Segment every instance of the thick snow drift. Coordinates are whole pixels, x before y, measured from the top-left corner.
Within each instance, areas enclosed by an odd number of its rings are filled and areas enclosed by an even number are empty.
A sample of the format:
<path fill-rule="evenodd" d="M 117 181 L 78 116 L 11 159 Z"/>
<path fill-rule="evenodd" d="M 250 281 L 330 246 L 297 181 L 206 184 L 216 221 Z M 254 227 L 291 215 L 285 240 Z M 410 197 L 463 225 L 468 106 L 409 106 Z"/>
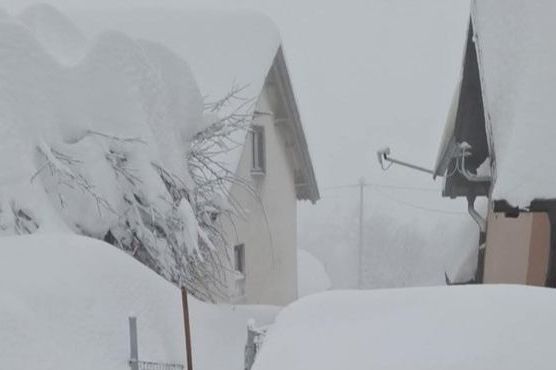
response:
<path fill-rule="evenodd" d="M 338 291 L 319 294 L 302 299 L 283 310 L 270 330 L 253 370 L 315 370 L 362 369 L 398 370 L 402 369 L 423 370 L 494 370 L 553 369 L 554 337 L 556 322 L 553 318 L 556 305 L 556 292 L 550 289 L 514 286 L 464 286 L 456 287 L 420 288 L 368 291 Z"/>
<path fill-rule="evenodd" d="M 302 297 L 327 290 L 331 288 L 331 281 L 322 262 L 320 261 L 309 252 L 298 248 L 297 257 L 297 266 L 298 292 L 298 296 Z"/>
<path fill-rule="evenodd" d="M 133 312 L 138 318 L 140 360 L 173 363 L 184 363 L 184 340 L 180 293 L 178 289 L 115 247 L 92 239 L 68 235 L 43 235 L 36 236 L 0 238 L 0 369 L 56 370 L 128 370 L 129 351 L 128 316 Z M 190 297 L 192 331 L 195 368 L 200 370 L 243 369 L 243 349 L 246 339 L 247 322 L 251 317 L 261 324 L 269 324 L 277 310 L 271 307 L 251 307 L 215 306 L 202 303 Z"/>
<path fill-rule="evenodd" d="M 131 252 L 142 261 L 173 281 L 182 279 L 187 253 L 197 250 L 199 239 L 206 245 L 211 245 L 195 217 L 195 206 L 185 194 L 194 192 L 194 185 L 189 172 L 187 158 L 192 137 L 204 127 L 202 97 L 187 63 L 179 56 L 160 44 L 132 38 L 122 33 L 111 31 L 103 32 L 91 41 L 87 40 L 70 20 L 47 4 L 30 7 L 18 17 L 0 20 L 0 234 L 21 234 L 49 231 L 67 231 L 107 240 Z"/>
<path fill-rule="evenodd" d="M 72 16 L 76 21 L 88 34 L 93 35 L 106 29 L 115 29 L 135 37 L 149 39 L 165 46 L 187 61 L 191 68 L 207 105 L 225 99 L 235 88 L 240 90 L 215 112 L 206 113 L 217 113 L 220 117 L 232 114 L 251 116 L 256 108 L 256 104 L 281 43 L 280 35 L 277 28 L 271 20 L 260 14 L 247 11 L 200 11 L 169 9 L 155 6 L 147 9 L 138 8 L 121 10 L 75 11 Z M 245 138 L 245 130 L 234 133 L 231 141 L 237 143 L 236 150 L 230 150 L 217 158 L 229 171 L 236 172 Z M 214 114 L 207 114 L 208 123 L 215 121 Z"/>
<path fill-rule="evenodd" d="M 191 11 L 153 7 L 146 9 L 139 8 L 122 10 L 80 11 L 71 14 L 78 25 L 91 35 L 106 29 L 115 29 L 126 33 L 134 37 L 156 41 L 174 51 L 189 63 L 197 80 L 203 95 L 209 100 L 221 99 L 229 93 L 233 84 L 248 87 L 243 92 L 245 98 L 258 98 L 268 73 L 281 42 L 278 30 L 271 20 L 260 14 L 247 11 Z M 242 105 L 242 101 L 232 101 L 231 104 Z"/>
<path fill-rule="evenodd" d="M 55 58 L 60 62 L 64 64 L 74 64 L 83 56 L 87 49 L 87 40 L 81 32 L 73 23 L 54 8 L 46 4 L 37 4 L 29 7 L 20 14 L 18 18 L 31 30 L 37 39 L 51 54 Z"/>
<path fill-rule="evenodd" d="M 549 0 L 526 2 L 519 0 L 482 0 L 473 2 L 472 16 L 478 53 L 487 121 L 491 128 L 496 162 L 496 180 L 493 191 L 493 199 L 506 199 L 511 205 L 527 207 L 533 199 L 556 198 L 556 177 L 552 174 L 556 168 L 554 161 L 554 139 L 556 135 L 554 120 L 556 113 L 556 68 L 556 44 L 551 36 L 556 32 L 556 2 Z"/>

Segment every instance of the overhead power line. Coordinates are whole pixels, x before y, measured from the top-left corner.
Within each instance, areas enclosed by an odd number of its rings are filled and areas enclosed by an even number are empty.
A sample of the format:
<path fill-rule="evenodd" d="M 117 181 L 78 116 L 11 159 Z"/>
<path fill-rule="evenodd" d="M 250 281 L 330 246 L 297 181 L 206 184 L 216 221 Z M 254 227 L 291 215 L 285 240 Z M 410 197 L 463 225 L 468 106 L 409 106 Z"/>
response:
<path fill-rule="evenodd" d="M 439 192 L 439 189 L 431 188 L 420 187 L 406 186 L 391 185 L 387 184 L 373 183 L 367 182 L 363 185 L 366 187 L 370 187 L 385 188 L 405 190 L 425 191 L 430 192 Z M 333 186 L 321 188 L 323 191 L 340 189 L 349 188 L 359 188 L 361 184 L 345 184 L 341 185 Z"/>
<path fill-rule="evenodd" d="M 429 212 L 446 214 L 451 215 L 467 215 L 467 213 L 458 211 L 451 211 L 445 210 L 426 207 L 418 205 L 402 200 L 398 199 L 387 194 L 377 189 L 377 191 L 385 197 L 395 202 L 408 207 L 425 211 Z"/>
<path fill-rule="evenodd" d="M 464 212 L 444 210 L 417 205 L 407 201 L 399 199 L 379 190 L 380 188 L 389 189 L 421 191 L 432 192 L 439 192 L 439 189 L 408 186 L 401 186 L 367 182 L 362 185 L 365 187 L 373 188 L 386 198 L 392 201 L 405 206 L 427 212 L 438 213 L 452 215 L 468 215 Z M 336 190 L 354 188 L 360 188 L 362 184 L 345 184 L 343 185 L 331 186 L 322 188 L 323 191 L 332 190 Z M 325 196 L 324 198 L 329 198 Z"/>

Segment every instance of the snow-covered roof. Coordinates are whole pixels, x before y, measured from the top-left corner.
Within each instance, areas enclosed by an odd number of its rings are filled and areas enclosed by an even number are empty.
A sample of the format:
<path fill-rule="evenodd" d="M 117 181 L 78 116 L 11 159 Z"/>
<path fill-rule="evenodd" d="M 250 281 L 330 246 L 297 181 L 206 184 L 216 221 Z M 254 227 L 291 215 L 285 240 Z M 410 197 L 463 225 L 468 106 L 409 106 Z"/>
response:
<path fill-rule="evenodd" d="M 76 11 L 72 16 L 80 27 L 90 34 L 106 29 L 117 29 L 135 37 L 148 39 L 161 43 L 178 54 L 187 61 L 191 68 L 206 102 L 214 102 L 226 97 L 235 86 L 241 88 L 238 98 L 229 100 L 220 113 L 238 112 L 242 114 L 250 115 L 254 113 L 255 104 L 270 76 L 273 83 L 277 85 L 287 116 L 285 121 L 290 125 L 294 138 L 294 149 L 293 154 L 299 167 L 297 194 L 299 199 L 306 199 L 316 202 L 319 198 L 319 192 L 301 120 L 282 49 L 280 36 L 277 28 L 269 18 L 258 13 L 247 11 L 199 11 L 158 8 L 121 9 Z M 235 171 L 239 163 L 242 145 L 226 153 L 222 161 L 230 170 Z M 245 135 L 234 137 L 235 142 L 242 144 L 245 139 Z M 244 104 L 251 99 L 253 104 Z"/>
<path fill-rule="evenodd" d="M 306 297 L 285 308 L 278 316 L 275 323 L 270 329 L 252 370 L 336 370 L 340 369 L 361 370 L 377 369 L 384 370 L 410 369 L 415 370 L 493 370 L 554 369 L 552 336 L 556 328 L 553 311 L 556 304 L 556 290 L 521 286 L 479 286 L 440 287 L 361 291 L 332 291 Z"/>
<path fill-rule="evenodd" d="M 0 238 L 0 369 L 97 370 L 102 369 L 129 370 L 129 343 L 128 316 L 137 316 L 139 351 L 139 359 L 145 361 L 184 364 L 183 314 L 179 289 L 166 281 L 122 251 L 101 241 L 70 235 L 43 234 L 39 235 Z M 256 319 L 258 325 L 265 325 L 272 321 L 279 308 L 264 306 L 235 306 L 205 304 L 189 296 L 195 369 L 243 369 L 243 351 L 247 338 L 247 324 L 250 319 Z"/>
<path fill-rule="evenodd" d="M 526 2 L 518 0 L 480 0 L 473 3 L 472 16 L 479 59 L 487 123 L 491 130 L 496 170 L 496 178 L 492 194 L 493 199 L 504 199 L 515 206 L 528 206 L 533 199 L 556 198 L 556 177 L 552 174 L 556 169 L 554 158 L 556 154 L 554 143 L 556 136 L 556 126 L 554 122 L 556 114 L 556 44 L 552 35 L 556 35 L 556 2 L 549 0 Z"/>
<path fill-rule="evenodd" d="M 556 114 L 556 44 L 551 36 L 556 33 L 556 3 L 551 0 L 526 1 L 518 0 L 475 0 L 472 4 L 471 17 L 473 33 L 468 47 L 477 57 L 484 116 L 494 178 L 492 189 L 492 200 L 505 200 L 513 206 L 528 207 L 534 199 L 556 199 L 556 176 L 551 175 L 556 169 L 553 158 L 556 154 L 554 143 L 556 136 L 556 126 L 553 121 Z M 463 84 L 474 76 L 465 76 L 465 70 Z M 442 144 L 444 149 L 450 137 L 446 137 Z M 442 163 L 442 158 L 437 162 Z"/>
<path fill-rule="evenodd" d="M 209 101 L 219 100 L 229 93 L 234 85 L 247 87 L 242 92 L 242 98 L 253 99 L 258 98 L 281 42 L 277 28 L 269 18 L 258 13 L 246 11 L 189 11 L 160 8 L 137 8 L 121 10 L 95 10 L 76 12 L 71 16 L 86 33 L 93 34 L 106 29 L 114 29 L 122 31 L 134 37 L 151 40 L 161 43 L 181 56 L 191 67 L 203 95 Z"/>

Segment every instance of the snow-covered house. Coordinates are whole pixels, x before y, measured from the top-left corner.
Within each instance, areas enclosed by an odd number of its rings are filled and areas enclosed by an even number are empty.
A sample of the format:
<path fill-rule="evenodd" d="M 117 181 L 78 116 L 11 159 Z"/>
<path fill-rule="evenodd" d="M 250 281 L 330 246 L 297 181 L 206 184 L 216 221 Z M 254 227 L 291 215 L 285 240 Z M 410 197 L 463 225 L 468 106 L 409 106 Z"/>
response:
<path fill-rule="evenodd" d="M 556 180 L 555 169 L 556 105 L 554 101 L 556 97 L 556 45 L 552 36 L 556 31 L 556 3 L 551 0 L 528 2 L 517 0 L 474 0 L 472 5 L 461 78 L 445 129 L 435 170 L 435 176 L 444 176 L 443 195 L 447 197 L 468 197 L 470 215 L 477 221 L 482 230 L 481 250 L 479 257 L 478 278 L 486 283 L 515 283 L 556 286 Z M 475 197 L 489 197 L 486 221 L 474 208 Z"/>
<path fill-rule="evenodd" d="M 237 147 L 223 154 L 222 162 L 239 180 L 230 185 L 227 191 L 235 206 L 240 209 L 237 216 L 222 221 L 222 227 L 233 242 L 228 254 L 235 270 L 227 278 L 232 301 L 243 303 L 286 304 L 297 298 L 297 200 L 308 200 L 314 203 L 319 199 L 319 192 L 277 28 L 266 17 L 246 12 L 190 12 L 156 9 L 136 10 L 122 12 L 116 11 L 79 12 L 73 15 L 89 33 L 104 28 L 115 28 L 138 38 L 146 38 L 159 42 L 180 55 L 188 62 L 207 102 L 216 101 L 227 96 L 234 87 L 239 87 L 238 98 L 229 99 L 219 108 L 227 112 L 240 112 L 251 119 L 249 133 L 234 137 Z M 253 104 L 245 104 L 245 99 L 252 100 Z"/>

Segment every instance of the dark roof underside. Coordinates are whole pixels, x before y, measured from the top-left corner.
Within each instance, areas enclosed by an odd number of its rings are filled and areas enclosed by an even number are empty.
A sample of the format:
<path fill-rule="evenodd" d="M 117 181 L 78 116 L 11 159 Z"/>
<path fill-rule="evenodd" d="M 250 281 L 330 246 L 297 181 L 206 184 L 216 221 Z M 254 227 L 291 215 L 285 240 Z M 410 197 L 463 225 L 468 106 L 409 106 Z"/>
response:
<path fill-rule="evenodd" d="M 463 67 L 463 75 L 455 103 L 457 107 L 455 116 L 447 124 L 447 129 L 452 131 L 445 133 L 441 152 L 437 162 L 436 174 L 446 176 L 443 192 L 443 196 L 452 198 L 471 195 L 480 196 L 488 195 L 490 182 L 470 182 L 455 169 L 456 163 L 454 155 L 458 150 L 458 144 L 465 142 L 472 146 L 471 155 L 466 158 L 466 167 L 469 172 L 476 173 L 477 168 L 486 160 L 489 155 L 487 136 L 485 126 L 485 119 L 478 62 L 473 37 L 473 28 L 471 22 L 468 31 Z"/>

